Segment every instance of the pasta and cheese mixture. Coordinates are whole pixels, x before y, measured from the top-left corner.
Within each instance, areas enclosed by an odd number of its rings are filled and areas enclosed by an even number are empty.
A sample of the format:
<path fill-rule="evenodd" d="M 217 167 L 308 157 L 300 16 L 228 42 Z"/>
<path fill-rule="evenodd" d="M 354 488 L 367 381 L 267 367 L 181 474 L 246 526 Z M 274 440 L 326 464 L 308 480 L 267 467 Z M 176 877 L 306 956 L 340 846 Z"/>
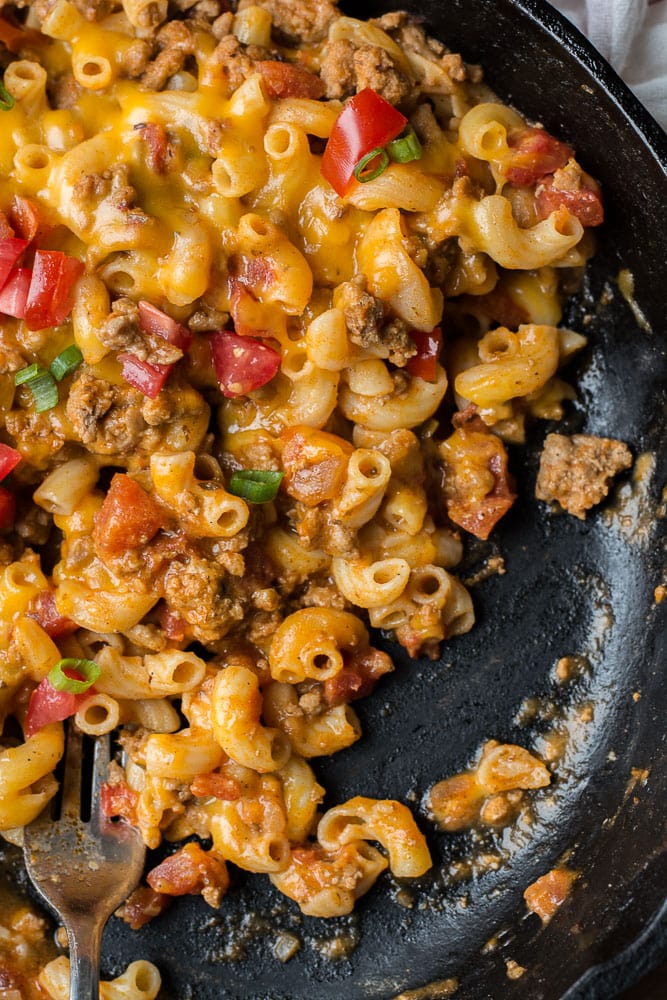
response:
<path fill-rule="evenodd" d="M 227 864 L 264 874 L 308 916 L 346 915 L 387 867 L 400 879 L 421 876 L 432 866 L 425 839 L 406 804 L 358 796 L 327 809 L 311 761 L 350 746 L 362 736 L 352 702 L 368 694 L 394 666 L 389 655 L 373 646 L 368 628 L 382 629 L 414 657 L 438 658 L 442 643 L 474 627 L 473 601 L 456 573 L 466 534 L 485 539 L 516 498 L 506 446 L 524 441 L 528 421 L 559 418 L 573 393 L 560 370 L 587 341 L 561 325 L 561 302 L 592 252 L 591 230 L 604 219 L 599 189 L 567 145 L 498 101 L 483 85 L 480 74 L 400 11 L 366 22 L 342 15 L 330 0 L 21 0 L 0 12 L 0 696 L 5 735 L 0 757 L 0 830 L 13 841 L 57 792 L 53 771 L 63 752 L 65 718 L 92 736 L 119 730 L 125 763 L 114 763 L 102 797 L 105 813 L 137 825 L 149 847 L 196 836 L 161 862 L 122 910 L 137 928 L 178 895 L 195 892 L 217 907 L 229 886 Z M 552 446 L 539 495 L 583 515 L 630 459 L 625 444 L 581 436 Z M 513 801 L 483 798 L 549 782 L 533 758 L 531 777 L 476 785 L 467 812 L 509 810 Z M 66 996 L 66 959 L 58 959 L 43 983 L 52 996 Z M 582 450 L 599 480 L 591 488 L 577 461 Z M 156 979 L 143 967 L 133 972 L 150 998 Z"/>

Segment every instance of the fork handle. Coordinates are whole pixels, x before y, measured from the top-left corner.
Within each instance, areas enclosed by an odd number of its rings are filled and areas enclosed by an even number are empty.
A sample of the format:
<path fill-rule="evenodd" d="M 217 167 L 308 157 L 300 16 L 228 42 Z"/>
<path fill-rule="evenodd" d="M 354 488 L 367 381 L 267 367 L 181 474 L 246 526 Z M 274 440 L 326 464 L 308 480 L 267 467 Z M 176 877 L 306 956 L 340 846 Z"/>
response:
<path fill-rule="evenodd" d="M 86 914 L 71 918 L 64 922 L 67 931 L 70 954 L 70 1000 L 99 1000 L 99 970 L 102 923 Z"/>

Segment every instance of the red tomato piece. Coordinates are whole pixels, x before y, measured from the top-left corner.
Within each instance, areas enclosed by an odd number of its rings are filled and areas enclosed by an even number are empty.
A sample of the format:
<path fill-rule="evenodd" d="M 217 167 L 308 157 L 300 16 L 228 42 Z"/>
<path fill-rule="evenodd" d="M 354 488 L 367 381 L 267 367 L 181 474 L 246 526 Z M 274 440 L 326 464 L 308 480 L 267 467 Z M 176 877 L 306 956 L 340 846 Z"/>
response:
<path fill-rule="evenodd" d="M 270 60 L 256 62 L 253 68 L 261 74 L 268 96 L 275 99 L 287 98 L 304 98 L 319 99 L 324 95 L 325 91 L 324 83 L 320 78 L 303 67 L 288 63 Z"/>
<path fill-rule="evenodd" d="M 0 531 L 7 531 L 13 527 L 16 514 L 16 499 L 13 493 L 0 485 Z"/>
<path fill-rule="evenodd" d="M 70 312 L 73 304 L 72 290 L 75 283 L 83 273 L 84 267 L 82 262 L 59 251 L 46 251 L 36 250 L 32 276 L 25 311 L 25 320 L 30 330 L 38 330 L 61 324 Z"/>
<path fill-rule="evenodd" d="M 0 289 L 3 288 L 10 275 L 13 268 L 17 261 L 29 245 L 27 240 L 13 237 L 0 240 Z"/>
<path fill-rule="evenodd" d="M 148 886 L 139 885 L 130 895 L 126 901 L 115 913 L 128 924 L 132 930 L 138 930 L 147 923 L 163 912 L 172 903 L 173 898 L 156 892 Z"/>
<path fill-rule="evenodd" d="M 13 268 L 0 293 L 0 313 L 16 318 L 24 318 L 29 289 L 32 278 L 32 270 L 27 268 L 20 267 Z"/>
<path fill-rule="evenodd" d="M 167 132 L 163 126 L 155 123 L 142 123 L 134 126 L 141 139 L 146 142 L 148 149 L 148 165 L 154 173 L 161 175 L 167 172 L 173 151 L 169 143 Z"/>
<path fill-rule="evenodd" d="M 100 802 L 102 813 L 108 818 L 121 817 L 127 820 L 130 824 L 135 825 L 137 821 L 136 810 L 139 797 L 137 792 L 129 787 L 127 783 L 121 780 L 115 783 L 103 782 L 100 791 Z"/>
<path fill-rule="evenodd" d="M 46 41 L 45 37 L 38 32 L 32 29 L 28 29 L 14 25 L 4 17 L 0 17 L 0 40 L 11 53 L 18 54 L 22 48 L 28 45 L 34 45 Z"/>
<path fill-rule="evenodd" d="M 158 611 L 158 620 L 168 639 L 175 643 L 179 643 L 183 641 L 187 633 L 187 624 L 181 616 L 171 610 L 164 604 Z"/>
<path fill-rule="evenodd" d="M 411 330 L 410 335 L 417 348 L 417 354 L 410 358 L 405 367 L 410 374 L 429 382 L 435 382 L 437 376 L 436 367 L 442 344 L 442 332 L 440 327 L 436 327 L 430 332 Z"/>
<path fill-rule="evenodd" d="M 578 218 L 584 227 L 595 227 L 601 225 L 604 220 L 604 210 L 598 186 L 593 187 L 584 184 L 577 190 L 558 189 L 553 187 L 553 178 L 549 177 L 543 179 L 536 189 L 535 204 L 539 218 L 544 219 L 563 206 L 572 214 Z"/>
<path fill-rule="evenodd" d="M 0 480 L 4 479 L 20 462 L 22 457 L 20 452 L 13 448 L 5 444 L 0 442 Z"/>
<path fill-rule="evenodd" d="M 193 336 L 189 329 L 147 301 L 141 300 L 138 304 L 141 328 L 146 332 L 161 337 L 184 352 L 188 350 L 191 345 Z"/>
<path fill-rule="evenodd" d="M 48 635 L 52 638 L 62 638 L 75 632 L 79 626 L 69 618 L 61 616 L 57 609 L 53 593 L 47 589 L 38 593 L 31 603 L 27 616 L 36 620 Z"/>
<path fill-rule="evenodd" d="M 144 545 L 153 538 L 165 524 L 165 519 L 161 509 L 151 496 L 143 490 L 135 480 L 125 474 L 117 473 L 113 478 L 108 492 L 100 509 L 95 516 L 95 525 L 93 535 L 95 550 L 102 560 L 106 561 L 127 551 Z"/>
<path fill-rule="evenodd" d="M 95 690 L 92 686 L 84 694 L 72 694 L 68 692 L 55 690 L 47 678 L 44 678 L 33 692 L 31 696 L 25 723 L 25 735 L 27 739 L 48 724 L 66 719 L 74 715 L 84 700 Z"/>
<path fill-rule="evenodd" d="M 129 353 L 123 352 L 117 356 L 122 365 L 121 373 L 126 382 L 152 399 L 156 398 L 163 387 L 174 365 L 170 364 L 154 364 L 144 361 Z"/>
<path fill-rule="evenodd" d="M 147 874 L 146 879 L 150 887 L 156 892 L 176 896 L 201 893 L 208 888 L 219 890 L 222 896 L 229 886 L 229 879 L 225 863 L 212 852 L 203 850 L 199 844 L 192 842 L 187 844 L 165 859 Z"/>
<path fill-rule="evenodd" d="M 511 132 L 508 137 L 508 144 L 513 153 L 504 170 L 504 175 L 510 183 L 521 186 L 531 186 L 541 178 L 563 167 L 574 154 L 572 148 L 556 139 L 543 129 L 527 128 Z"/>
<path fill-rule="evenodd" d="M 259 388 L 269 382 L 276 374 L 280 366 L 280 355 L 272 348 L 250 337 L 241 337 L 229 330 L 222 330 L 211 335 L 209 340 L 214 368 L 217 380 L 223 395 L 229 398 L 239 397 Z"/>
<path fill-rule="evenodd" d="M 365 88 L 348 101 L 335 122 L 322 159 L 321 173 L 341 197 L 347 194 L 356 182 L 354 175 L 354 169 L 363 157 L 376 148 L 383 147 L 402 132 L 408 119 L 370 88 Z"/>
<path fill-rule="evenodd" d="M 35 238 L 41 225 L 41 216 L 38 206 L 31 200 L 19 195 L 15 195 L 10 212 L 10 221 L 17 235 L 21 238 L 32 242 Z"/>
<path fill-rule="evenodd" d="M 243 790 L 241 783 L 234 777 L 215 772 L 209 772 L 195 776 L 190 786 L 192 794 L 198 797 L 206 798 L 212 796 L 222 800 L 235 801 L 241 797 Z"/>

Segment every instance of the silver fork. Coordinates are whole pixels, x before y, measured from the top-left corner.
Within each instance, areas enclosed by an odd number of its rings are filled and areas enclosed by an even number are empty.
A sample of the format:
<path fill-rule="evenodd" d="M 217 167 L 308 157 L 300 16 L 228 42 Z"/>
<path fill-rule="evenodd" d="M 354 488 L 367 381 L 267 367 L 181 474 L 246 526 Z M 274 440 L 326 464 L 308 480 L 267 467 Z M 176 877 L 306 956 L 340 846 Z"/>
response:
<path fill-rule="evenodd" d="M 100 787 L 106 778 L 110 755 L 110 737 L 98 737 L 95 742 L 92 779 L 90 821 L 81 819 L 82 779 L 82 737 L 70 723 L 67 737 L 60 817 L 52 820 L 49 807 L 24 830 L 24 854 L 27 871 L 35 887 L 63 924 L 67 932 L 70 954 L 70 1000 L 99 1000 L 99 962 L 102 931 L 109 917 L 139 881 L 145 860 L 145 847 L 137 830 L 123 822 L 112 822 L 103 815 L 100 806 Z"/>

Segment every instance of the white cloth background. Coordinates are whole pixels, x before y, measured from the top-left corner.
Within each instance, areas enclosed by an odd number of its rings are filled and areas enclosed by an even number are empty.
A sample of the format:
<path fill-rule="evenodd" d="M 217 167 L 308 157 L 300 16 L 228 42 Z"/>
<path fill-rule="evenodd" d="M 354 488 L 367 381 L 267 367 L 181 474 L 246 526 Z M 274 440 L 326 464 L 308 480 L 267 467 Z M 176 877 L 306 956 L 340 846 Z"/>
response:
<path fill-rule="evenodd" d="M 625 81 L 663 127 L 667 129 L 667 0 L 551 0 L 552 4 L 576 24 Z"/>

